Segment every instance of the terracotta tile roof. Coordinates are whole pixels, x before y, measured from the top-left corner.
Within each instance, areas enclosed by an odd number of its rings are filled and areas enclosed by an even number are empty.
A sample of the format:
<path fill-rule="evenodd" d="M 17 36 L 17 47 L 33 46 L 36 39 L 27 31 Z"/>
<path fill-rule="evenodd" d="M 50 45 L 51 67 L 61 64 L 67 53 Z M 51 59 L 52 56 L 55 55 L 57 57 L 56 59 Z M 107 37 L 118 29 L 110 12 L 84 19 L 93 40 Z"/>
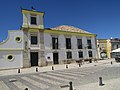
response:
<path fill-rule="evenodd" d="M 78 28 L 72 26 L 62 25 L 54 28 L 49 28 L 52 30 L 58 30 L 62 31 L 75 32 L 82 33 L 93 34 L 91 33 Z"/>

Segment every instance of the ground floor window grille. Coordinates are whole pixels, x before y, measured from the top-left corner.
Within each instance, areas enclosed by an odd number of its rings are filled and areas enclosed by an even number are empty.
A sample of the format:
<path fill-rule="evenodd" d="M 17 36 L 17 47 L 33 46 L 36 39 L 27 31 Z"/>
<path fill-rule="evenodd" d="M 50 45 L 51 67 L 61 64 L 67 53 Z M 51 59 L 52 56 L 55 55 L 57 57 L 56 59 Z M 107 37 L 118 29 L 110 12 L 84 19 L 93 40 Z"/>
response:
<path fill-rule="evenodd" d="M 79 58 L 83 58 L 83 53 L 84 52 L 80 51 L 77 53 L 79 54 Z"/>
<path fill-rule="evenodd" d="M 68 51 L 70 52 L 67 52 L 67 59 L 72 59 L 72 52 Z"/>
<path fill-rule="evenodd" d="M 92 51 L 88 51 L 89 57 L 90 57 L 94 56 L 92 55 Z"/>

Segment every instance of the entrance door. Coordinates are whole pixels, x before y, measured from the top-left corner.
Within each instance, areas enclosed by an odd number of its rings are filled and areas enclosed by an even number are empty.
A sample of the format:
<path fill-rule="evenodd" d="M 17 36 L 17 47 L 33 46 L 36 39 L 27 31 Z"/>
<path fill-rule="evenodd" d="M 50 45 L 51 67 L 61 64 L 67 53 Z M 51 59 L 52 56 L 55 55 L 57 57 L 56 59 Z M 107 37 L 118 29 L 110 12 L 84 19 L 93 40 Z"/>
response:
<path fill-rule="evenodd" d="M 53 63 L 55 64 L 59 64 L 58 57 L 58 53 L 53 53 Z"/>
<path fill-rule="evenodd" d="M 38 52 L 32 52 L 30 53 L 31 55 L 30 59 L 31 57 L 31 66 L 38 66 Z"/>

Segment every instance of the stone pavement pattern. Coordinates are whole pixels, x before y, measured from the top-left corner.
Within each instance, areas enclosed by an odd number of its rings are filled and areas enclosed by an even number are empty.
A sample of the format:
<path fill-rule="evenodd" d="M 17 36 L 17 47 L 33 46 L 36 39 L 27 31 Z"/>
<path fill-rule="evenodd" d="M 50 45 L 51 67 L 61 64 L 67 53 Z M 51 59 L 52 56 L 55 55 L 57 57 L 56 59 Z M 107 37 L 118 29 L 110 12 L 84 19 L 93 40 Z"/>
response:
<path fill-rule="evenodd" d="M 98 85 L 98 82 L 96 83 L 87 84 L 82 86 L 75 87 L 76 89 L 77 90 L 120 90 L 120 78 L 116 78 L 118 79 L 115 79 L 104 81 L 105 85 L 101 86 Z M 69 89 L 68 88 L 68 90 L 69 90 Z"/>
<path fill-rule="evenodd" d="M 39 72 L 51 71 L 52 66 L 46 66 L 44 67 L 38 67 L 24 68 L 20 69 L 21 73 L 19 74 L 33 73 L 34 73 L 36 68 L 38 68 Z M 99 63 L 95 62 L 91 63 L 86 63 L 81 66 L 83 67 L 88 67 L 96 65 L 101 65 L 106 63 L 110 63 L 110 62 L 115 60 L 113 59 L 109 59 L 111 60 L 102 60 L 97 62 Z M 17 75 L 18 73 L 17 74 L 18 70 L 19 69 L 11 69 L 9 70 L 0 70 L 0 76 L 11 75 Z M 66 68 L 66 65 L 64 64 L 60 65 L 53 65 L 55 70 L 62 70 Z M 68 64 L 68 68 L 77 68 L 80 66 L 76 63 L 71 63 L 73 64 Z"/>
<path fill-rule="evenodd" d="M 0 90 L 25 90 L 23 89 L 28 88 L 28 90 L 69 90 L 68 83 L 71 81 L 77 80 L 78 78 L 82 78 L 87 75 L 92 74 L 93 74 L 104 68 L 90 68 L 92 69 L 92 73 L 89 68 L 89 67 L 102 64 L 101 65 L 109 63 L 110 65 L 110 61 L 102 61 L 99 63 L 95 63 L 83 65 L 82 67 L 78 67 L 77 65 L 72 64 L 70 69 L 64 69 L 62 65 L 57 66 L 54 68 L 58 70 L 52 71 L 50 66 L 43 70 L 41 68 L 41 72 L 32 73 L 35 69 L 32 68 L 27 70 L 28 69 L 23 69 L 22 72 L 25 73 L 26 70 L 28 74 L 20 74 L 14 75 L 16 72 L 15 70 L 11 70 L 12 74 L 8 77 L 2 76 L 4 75 L 8 75 L 5 73 L 0 73 L 2 78 L 0 78 Z M 74 89 L 75 90 L 108 90 L 109 84 L 112 87 L 111 82 L 118 82 L 119 80 L 115 79 L 111 81 L 109 81 L 111 80 L 105 82 L 110 82 L 106 84 L 104 88 L 102 86 L 100 87 L 98 86 L 98 82 L 96 83 L 92 83 L 84 85 L 79 86 L 75 86 Z M 59 87 L 62 86 L 64 87 L 64 84 L 66 87 L 64 88 L 63 88 Z M 113 90 L 115 89 L 110 88 L 109 90 Z M 45 68 L 47 67 L 42 67 Z M 70 64 L 69 67 L 70 68 Z M 9 71 L 8 69 L 7 71 Z M 31 72 L 28 72 L 29 71 Z"/>
<path fill-rule="evenodd" d="M 73 81 L 79 78 L 81 78 L 85 76 L 86 75 L 91 74 L 97 71 L 94 69 L 93 72 L 89 72 L 89 70 L 87 71 L 88 70 L 84 71 L 80 71 L 82 70 L 78 68 L 78 69 L 61 70 L 60 70 L 48 72 L 38 73 L 29 74 L 21 75 L 18 76 L 18 75 L 6 77 L 3 77 L 1 81 L 0 80 L 1 87 L 0 85 L 0 90 L 24 90 L 25 88 L 29 88 L 29 90 L 54 90 L 61 89 L 60 86 L 68 85 L 68 84 L 71 80 Z M 96 70 L 98 71 L 99 69 Z"/>

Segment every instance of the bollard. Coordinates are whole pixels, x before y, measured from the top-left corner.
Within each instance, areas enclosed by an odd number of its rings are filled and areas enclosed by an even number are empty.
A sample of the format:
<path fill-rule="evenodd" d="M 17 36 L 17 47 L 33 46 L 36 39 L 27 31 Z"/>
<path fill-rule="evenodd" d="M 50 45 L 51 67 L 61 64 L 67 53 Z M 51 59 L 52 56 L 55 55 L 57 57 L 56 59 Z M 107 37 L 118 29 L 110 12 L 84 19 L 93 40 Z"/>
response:
<path fill-rule="evenodd" d="M 102 77 L 99 77 L 99 86 L 103 86 L 104 84 L 102 82 Z"/>
<path fill-rule="evenodd" d="M 90 58 L 89 63 L 92 63 L 92 59 L 91 60 Z"/>
<path fill-rule="evenodd" d="M 54 67 L 52 65 L 52 70 L 54 70 Z"/>
<path fill-rule="evenodd" d="M 23 89 L 26 90 L 28 90 L 28 88 Z"/>
<path fill-rule="evenodd" d="M 20 73 L 20 69 L 18 69 L 18 73 Z"/>
<path fill-rule="evenodd" d="M 81 67 L 81 64 L 79 62 L 79 67 Z"/>
<path fill-rule="evenodd" d="M 69 85 L 69 90 L 73 90 L 72 83 L 73 82 L 69 82 L 70 86 Z"/>
<path fill-rule="evenodd" d="M 38 72 L 38 68 L 36 68 L 36 72 Z"/>
<path fill-rule="evenodd" d="M 111 66 L 113 64 L 112 60 L 111 62 Z"/>
<path fill-rule="evenodd" d="M 68 68 L 68 65 L 66 65 L 66 68 Z"/>

